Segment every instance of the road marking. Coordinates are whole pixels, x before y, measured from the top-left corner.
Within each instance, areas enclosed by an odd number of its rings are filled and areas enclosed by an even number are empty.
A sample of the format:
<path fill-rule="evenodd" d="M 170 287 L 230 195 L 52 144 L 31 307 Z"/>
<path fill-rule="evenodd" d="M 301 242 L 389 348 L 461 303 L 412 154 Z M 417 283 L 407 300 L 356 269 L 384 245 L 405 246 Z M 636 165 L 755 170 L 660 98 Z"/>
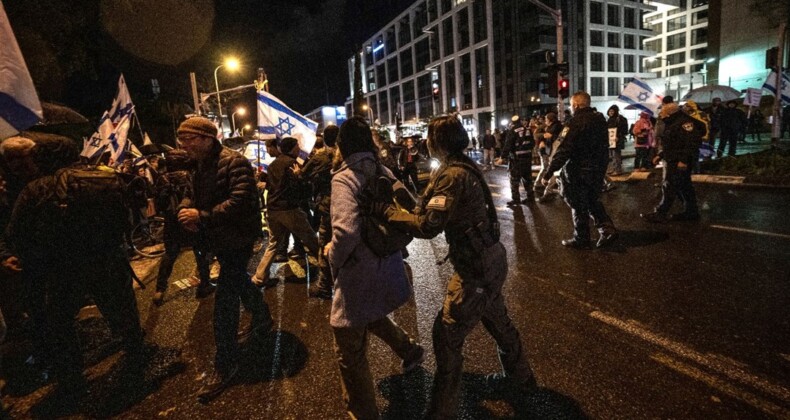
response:
<path fill-rule="evenodd" d="M 732 176 L 710 175 L 693 174 L 691 178 L 692 178 L 692 182 L 710 183 L 729 184 L 742 184 L 746 178 L 742 176 Z"/>
<path fill-rule="evenodd" d="M 745 371 L 739 366 L 731 366 L 694 350 L 682 344 L 660 336 L 632 322 L 626 322 L 598 311 L 592 311 L 589 316 L 660 347 L 677 355 L 683 357 L 747 385 L 786 401 L 790 401 L 790 390 L 772 383 L 767 380 Z"/>
<path fill-rule="evenodd" d="M 650 358 L 659 363 L 703 383 L 732 397 L 745 402 L 761 410 L 778 418 L 786 418 L 790 417 L 790 411 L 776 405 L 750 393 L 734 386 L 714 376 L 704 372 L 692 366 L 683 363 L 663 354 L 650 355 Z"/>
<path fill-rule="evenodd" d="M 735 227 L 720 225 L 710 225 L 710 227 L 718 229 L 734 231 L 754 234 L 775 237 L 786 239 L 790 239 L 790 235 L 772 232 L 768 232 L 744 228 Z"/>

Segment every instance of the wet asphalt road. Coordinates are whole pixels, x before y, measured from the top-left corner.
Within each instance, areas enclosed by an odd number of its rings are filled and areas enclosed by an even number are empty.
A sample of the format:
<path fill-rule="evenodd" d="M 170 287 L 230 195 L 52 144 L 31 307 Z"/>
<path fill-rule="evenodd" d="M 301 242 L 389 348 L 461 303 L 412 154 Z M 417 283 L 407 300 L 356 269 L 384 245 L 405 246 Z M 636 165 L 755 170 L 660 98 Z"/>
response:
<path fill-rule="evenodd" d="M 481 326 L 470 335 L 465 346 L 465 371 L 460 418 L 790 418 L 790 216 L 790 191 L 735 188 L 718 185 L 697 185 L 703 219 L 698 223 L 646 224 L 637 215 L 652 208 L 660 195 L 653 179 L 632 184 L 618 183 L 618 188 L 604 195 L 604 202 L 621 233 L 620 242 L 608 250 L 580 251 L 564 249 L 558 242 L 571 233 L 570 211 L 561 200 L 509 209 L 503 204 L 510 199 L 505 170 L 499 169 L 487 174 L 499 211 L 503 242 L 508 250 L 510 273 L 503 293 L 541 387 L 531 396 L 492 395 L 483 385 L 482 376 L 498 369 L 494 345 Z M 144 260 L 133 263 L 151 287 L 138 293 L 142 321 L 150 339 L 163 348 L 145 383 L 126 387 L 115 376 L 115 349 L 104 324 L 88 312 L 79 323 L 86 345 L 92 399 L 77 409 L 49 394 L 51 385 L 30 394 L 9 380 L 14 417 L 92 416 L 130 418 L 194 418 L 341 419 L 345 417 L 328 319 L 330 302 L 308 298 L 302 267 L 293 261 L 276 269 L 285 280 L 265 292 L 277 329 L 265 339 L 246 344 L 239 382 L 207 406 L 195 401 L 201 374 L 210 369 L 213 355 L 212 315 L 213 299 L 195 300 L 194 289 L 172 285 L 163 307 L 150 305 L 156 261 Z M 452 267 L 434 263 L 446 255 L 447 247 L 442 236 L 430 241 L 416 240 L 410 245 L 408 263 L 413 274 L 415 298 L 392 316 L 430 351 L 422 370 L 402 376 L 399 359 L 381 342 L 371 338 L 368 353 L 384 418 L 417 418 L 426 406 L 434 365 L 430 330 Z M 181 255 L 170 283 L 188 277 L 193 266 L 190 252 Z M 180 361 L 174 362 L 173 349 L 181 349 Z"/>

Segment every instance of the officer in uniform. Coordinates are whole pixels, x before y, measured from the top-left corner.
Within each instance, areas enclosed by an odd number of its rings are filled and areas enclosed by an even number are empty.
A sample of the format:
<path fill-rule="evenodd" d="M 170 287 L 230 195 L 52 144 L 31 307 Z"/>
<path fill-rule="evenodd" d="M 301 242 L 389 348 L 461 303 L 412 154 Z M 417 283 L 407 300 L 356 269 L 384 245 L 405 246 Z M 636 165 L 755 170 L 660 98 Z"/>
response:
<path fill-rule="evenodd" d="M 527 393 L 535 387 L 535 380 L 520 341 L 519 334 L 508 316 L 501 290 L 507 275 L 507 258 L 505 248 L 499 241 L 499 228 L 496 213 L 488 186 L 478 168 L 463 152 L 470 141 L 462 125 L 454 116 L 444 116 L 433 119 L 428 128 L 428 146 L 431 156 L 440 160 L 442 164 L 432 177 L 422 199 L 423 206 L 413 214 L 400 211 L 389 205 L 383 205 L 377 210 L 393 224 L 419 238 L 432 238 L 444 231 L 449 245 L 449 258 L 456 270 L 448 284 L 446 297 L 433 325 L 433 343 L 437 366 L 428 418 L 454 418 L 458 403 L 458 397 L 462 373 L 462 349 L 465 338 L 480 320 L 498 345 L 500 361 L 505 372 L 488 376 L 487 380 L 492 387 L 510 386 Z"/>
<path fill-rule="evenodd" d="M 532 152 L 535 142 L 531 130 L 523 125 L 521 119 L 517 115 L 512 117 L 511 129 L 507 132 L 504 146 L 503 153 L 509 157 L 509 173 L 512 200 L 507 203 L 508 207 L 527 203 L 534 200 L 532 173 Z M 519 186 L 523 183 L 527 196 L 524 202 L 520 200 Z"/>
<path fill-rule="evenodd" d="M 706 132 L 706 127 L 704 123 L 680 111 L 678 105 L 674 103 L 663 105 L 660 115 L 665 127 L 658 153 L 653 162 L 655 165 L 660 159 L 664 159 L 664 167 L 662 187 L 662 200 L 653 212 L 640 214 L 645 220 L 655 223 L 662 223 L 669 220 L 676 221 L 696 221 L 700 218 L 694 189 L 691 180 L 691 172 L 698 158 L 698 153 L 701 142 Z M 667 215 L 677 195 L 684 204 L 684 211 L 673 215 Z"/>
<path fill-rule="evenodd" d="M 608 165 L 609 148 L 607 122 L 603 115 L 590 108 L 590 95 L 580 90 L 571 97 L 571 107 L 574 113 L 573 117 L 560 134 L 560 143 L 541 182 L 546 186 L 554 172 L 561 169 L 561 194 L 571 208 L 574 226 L 574 237 L 561 241 L 564 246 L 579 249 L 590 248 L 589 218 L 592 217 L 600 235 L 596 245 L 599 248 L 609 245 L 616 240 L 618 233 L 599 198 Z"/>

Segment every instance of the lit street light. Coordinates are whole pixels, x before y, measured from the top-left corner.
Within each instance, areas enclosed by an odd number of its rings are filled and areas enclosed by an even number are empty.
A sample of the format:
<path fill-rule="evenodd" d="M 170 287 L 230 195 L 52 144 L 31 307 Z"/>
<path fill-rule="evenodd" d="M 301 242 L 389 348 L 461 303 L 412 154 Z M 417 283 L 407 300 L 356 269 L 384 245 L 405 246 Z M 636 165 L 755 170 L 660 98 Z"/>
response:
<path fill-rule="evenodd" d="M 369 122 L 372 126 L 373 122 L 372 110 L 367 104 L 363 104 L 362 107 L 363 110 L 365 110 L 367 114 L 369 119 Z"/>
<path fill-rule="evenodd" d="M 233 112 L 231 120 L 232 124 L 232 130 L 235 134 L 236 129 L 235 116 L 237 114 L 244 116 L 246 113 L 246 109 L 242 107 L 240 107 L 234 112 Z"/>
<path fill-rule="evenodd" d="M 245 136 L 244 135 L 244 131 L 246 130 L 249 130 L 251 127 L 251 125 L 249 124 L 245 124 L 241 129 L 241 137 Z"/>
<path fill-rule="evenodd" d="M 214 73 L 215 83 L 217 98 L 218 106 L 219 122 L 219 126 L 220 134 L 222 131 L 222 119 L 223 119 L 221 102 L 217 74 L 218 70 L 223 67 L 227 67 L 229 70 L 234 71 L 238 69 L 240 65 L 238 60 L 234 58 L 229 58 L 222 64 L 215 68 Z"/>

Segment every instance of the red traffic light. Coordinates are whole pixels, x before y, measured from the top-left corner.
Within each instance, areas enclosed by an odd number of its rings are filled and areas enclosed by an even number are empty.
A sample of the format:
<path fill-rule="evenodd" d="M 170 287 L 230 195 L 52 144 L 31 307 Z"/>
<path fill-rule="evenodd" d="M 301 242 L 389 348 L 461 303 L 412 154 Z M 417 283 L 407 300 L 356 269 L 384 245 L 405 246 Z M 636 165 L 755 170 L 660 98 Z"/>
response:
<path fill-rule="evenodd" d="M 558 81 L 558 95 L 562 97 L 569 97 L 569 80 L 563 78 Z"/>

